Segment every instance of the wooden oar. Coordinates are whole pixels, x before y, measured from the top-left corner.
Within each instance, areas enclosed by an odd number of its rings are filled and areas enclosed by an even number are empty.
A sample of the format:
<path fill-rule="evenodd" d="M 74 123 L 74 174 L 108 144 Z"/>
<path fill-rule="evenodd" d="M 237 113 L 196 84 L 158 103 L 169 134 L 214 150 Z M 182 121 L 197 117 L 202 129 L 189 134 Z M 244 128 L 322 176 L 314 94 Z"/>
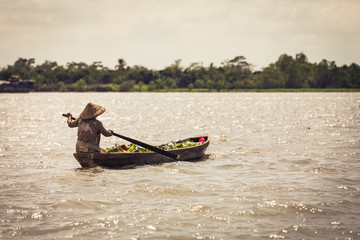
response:
<path fill-rule="evenodd" d="M 113 135 L 128 141 L 140 146 L 141 146 L 152 151 L 168 157 L 173 159 L 178 160 L 180 159 L 180 155 L 175 154 L 161 149 L 145 143 L 137 140 L 135 139 L 130 138 L 113 132 Z M 73 120 L 75 120 L 74 116 L 70 118 Z M 65 116 L 67 115 L 63 114 L 64 117 L 67 117 Z"/>
<path fill-rule="evenodd" d="M 178 160 L 180 159 L 180 155 L 175 154 L 161 149 L 156 147 L 139 141 L 119 134 L 113 132 L 113 135 L 128 141 L 140 146 L 141 146 L 152 151 L 168 157 L 174 159 Z"/>

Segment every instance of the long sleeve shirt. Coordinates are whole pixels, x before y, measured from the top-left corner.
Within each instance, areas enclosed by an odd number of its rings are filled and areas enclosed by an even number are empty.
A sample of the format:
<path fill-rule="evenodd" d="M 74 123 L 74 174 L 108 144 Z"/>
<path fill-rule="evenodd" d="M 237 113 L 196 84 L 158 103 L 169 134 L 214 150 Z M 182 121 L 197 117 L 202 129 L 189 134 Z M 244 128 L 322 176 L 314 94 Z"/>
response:
<path fill-rule="evenodd" d="M 100 140 L 100 133 L 104 135 L 105 136 L 112 136 L 112 132 L 104 128 L 102 122 L 94 118 L 92 119 L 86 120 L 80 119 L 82 118 L 78 118 L 75 120 L 70 120 L 69 118 L 67 122 L 69 127 L 73 128 L 74 127 L 78 127 L 78 133 L 77 135 L 78 145 L 80 141 L 80 143 L 84 143 L 88 146 L 96 150 L 100 149 L 99 148 Z"/>

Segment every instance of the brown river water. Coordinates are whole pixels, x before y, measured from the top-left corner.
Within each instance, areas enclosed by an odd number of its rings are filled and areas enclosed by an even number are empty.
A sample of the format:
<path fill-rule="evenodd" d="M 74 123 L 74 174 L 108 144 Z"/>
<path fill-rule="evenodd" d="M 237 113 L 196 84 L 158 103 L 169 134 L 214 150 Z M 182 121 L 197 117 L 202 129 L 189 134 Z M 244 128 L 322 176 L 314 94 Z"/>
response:
<path fill-rule="evenodd" d="M 27 94 L 0 94 L 0 239 L 360 239 L 360 93 L 31 93 Z M 211 142 L 205 158 L 197 162 L 179 162 L 117 170 L 99 168 L 83 169 L 73 157 L 76 139 L 76 129 L 69 128 L 61 114 L 70 111 L 76 118 L 89 101 L 107 107 L 106 112 L 98 118 L 106 127 L 118 133 L 151 144 L 160 144 L 205 133 L 210 134 Z M 116 137 L 102 138 L 101 143 L 103 148 L 126 142 Z"/>

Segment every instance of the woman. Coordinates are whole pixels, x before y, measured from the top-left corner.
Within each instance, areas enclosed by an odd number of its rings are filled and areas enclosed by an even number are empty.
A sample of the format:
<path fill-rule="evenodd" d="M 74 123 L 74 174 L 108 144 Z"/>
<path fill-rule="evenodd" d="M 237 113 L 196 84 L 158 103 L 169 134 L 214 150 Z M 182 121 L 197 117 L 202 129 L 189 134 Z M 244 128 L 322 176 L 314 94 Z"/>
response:
<path fill-rule="evenodd" d="M 107 137 L 112 136 L 114 131 L 105 129 L 100 121 L 95 118 L 100 115 L 107 110 L 103 107 L 92 103 L 88 103 L 84 110 L 81 113 L 79 118 L 72 120 L 72 114 L 70 113 L 65 114 L 66 117 L 68 117 L 67 123 L 70 128 L 78 127 L 78 134 L 76 146 L 76 153 L 91 152 L 107 152 L 104 150 L 99 147 L 100 142 L 100 133 Z"/>

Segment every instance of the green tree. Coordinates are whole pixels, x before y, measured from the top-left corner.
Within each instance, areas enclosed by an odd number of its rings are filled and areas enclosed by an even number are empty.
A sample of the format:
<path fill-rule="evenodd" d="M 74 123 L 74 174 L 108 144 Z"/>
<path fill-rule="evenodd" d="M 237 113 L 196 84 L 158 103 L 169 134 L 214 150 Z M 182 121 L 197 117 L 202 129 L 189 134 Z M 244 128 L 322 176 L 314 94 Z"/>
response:
<path fill-rule="evenodd" d="M 7 79 L 12 75 L 17 75 L 21 78 L 35 79 L 35 91 L 82 91 L 154 91 L 162 89 L 185 88 L 202 88 L 215 89 L 219 91 L 224 90 L 251 88 L 301 88 L 305 87 L 318 88 L 360 88 L 360 66 L 354 63 L 348 66 L 337 67 L 334 61 L 323 60 L 319 63 L 309 63 L 305 54 L 301 52 L 295 55 L 295 58 L 286 54 L 281 55 L 277 61 L 264 68 L 262 72 L 252 72 L 252 65 L 247 62 L 245 56 L 236 56 L 230 60 L 226 60 L 217 68 L 212 62 L 207 68 L 200 62 L 191 63 L 187 68 L 182 67 L 180 59 L 162 70 L 150 70 L 145 67 L 137 65 L 129 68 L 124 59 L 118 59 L 118 63 L 113 70 L 103 66 L 99 60 L 89 65 L 83 62 L 71 62 L 62 67 L 55 62 L 46 60 L 43 64 L 35 66 L 35 58 L 20 58 L 12 65 L 0 68 L 0 79 Z"/>
<path fill-rule="evenodd" d="M 287 80 L 287 78 L 286 74 L 282 71 L 281 70 L 279 66 L 273 63 L 264 69 L 261 75 L 262 79 L 262 87 L 267 89 L 270 88 L 284 88 Z"/>
<path fill-rule="evenodd" d="M 302 52 L 295 55 L 297 56 L 295 57 L 297 62 L 305 64 L 308 63 L 308 59 L 306 55 Z"/>
<path fill-rule="evenodd" d="M 132 89 L 133 91 L 138 92 L 146 92 L 148 89 L 147 84 L 146 86 L 143 82 L 139 82 L 137 85 L 136 83 Z"/>
<path fill-rule="evenodd" d="M 188 88 L 189 91 L 193 90 L 195 86 L 194 85 L 193 83 L 190 83 L 187 88 Z"/>
<path fill-rule="evenodd" d="M 58 82 L 59 82 L 57 78 L 56 80 L 56 76 L 55 72 L 58 67 L 58 64 L 55 62 L 46 60 L 44 63 L 35 67 L 35 72 L 36 70 L 37 75 L 42 75 L 44 79 L 43 85 L 44 84 L 54 84 Z"/>
<path fill-rule="evenodd" d="M 194 83 L 198 80 L 201 80 L 205 78 L 206 77 L 207 69 L 199 62 L 195 62 L 197 63 L 191 63 L 190 66 L 183 71 L 182 77 L 180 82 L 178 82 L 178 86 L 181 87 L 185 87 L 192 83 L 195 85 L 197 85 Z M 194 87 L 199 87 L 197 86 L 196 86 Z"/>
<path fill-rule="evenodd" d="M 126 65 L 127 65 L 125 60 L 123 59 L 118 59 L 118 65 L 115 66 L 115 69 L 118 71 L 124 71 L 126 69 Z"/>
<path fill-rule="evenodd" d="M 316 82 L 314 86 L 315 87 L 320 88 L 324 88 L 330 85 L 331 81 L 331 74 L 330 67 L 331 63 L 324 59 L 315 67 L 315 76 Z"/>
<path fill-rule="evenodd" d="M 196 88 L 204 88 L 205 86 L 204 80 L 202 79 L 197 79 L 194 84 Z"/>
<path fill-rule="evenodd" d="M 284 75 L 286 79 L 285 86 L 287 88 L 301 88 L 308 85 L 308 82 L 311 82 L 311 77 L 310 73 L 311 68 L 307 62 L 307 57 L 302 53 L 300 53 L 296 55 L 296 59 L 294 59 L 290 56 L 286 54 L 281 55 L 276 63 L 275 63 L 281 72 L 285 74 L 286 75 Z"/>
<path fill-rule="evenodd" d="M 155 91 L 156 89 L 156 85 L 155 81 L 151 81 L 148 85 L 148 89 L 147 87 L 148 91 Z"/>
<path fill-rule="evenodd" d="M 33 58 L 26 59 L 24 58 L 19 58 L 14 64 L 12 68 L 13 74 L 19 75 L 20 77 L 25 78 L 29 78 L 30 76 L 31 70 L 34 68 L 33 65 L 35 63 L 35 59 Z"/>
<path fill-rule="evenodd" d="M 353 62 L 346 70 L 349 74 L 350 82 L 350 86 L 348 87 L 355 88 L 360 88 L 360 66 L 354 63 Z"/>
<path fill-rule="evenodd" d="M 67 92 L 68 90 L 68 89 L 64 82 L 60 82 L 58 83 L 59 87 L 59 91 L 62 92 Z"/>
<path fill-rule="evenodd" d="M 245 57 L 243 56 L 237 56 L 233 58 L 234 59 L 224 61 L 222 64 L 225 72 L 225 78 L 226 82 L 228 82 L 227 86 L 235 86 L 234 82 L 239 82 L 237 83 L 243 82 L 247 79 L 251 78 L 252 70 L 251 72 L 252 65 L 247 62 Z M 241 84 L 245 86 L 245 82 Z M 235 84 L 238 85 L 239 87 L 239 84 Z"/>
<path fill-rule="evenodd" d="M 215 82 L 213 80 L 209 79 L 208 79 L 206 80 L 205 81 L 205 87 L 209 89 L 210 91 L 215 88 Z"/>
<path fill-rule="evenodd" d="M 175 80 L 177 86 L 181 87 L 185 87 L 182 85 L 184 84 L 183 79 L 183 68 L 181 64 L 181 59 L 178 59 L 171 65 L 163 70 L 160 71 L 160 78 L 167 79 L 168 77 Z"/>
<path fill-rule="evenodd" d="M 86 90 L 87 86 L 87 84 L 85 80 L 83 79 L 79 79 L 75 84 L 75 90 L 79 92 L 84 92 Z"/>
<path fill-rule="evenodd" d="M 143 82 L 144 84 L 148 84 L 150 81 L 155 80 L 158 76 L 151 70 L 149 70 L 145 67 L 137 65 L 135 65 L 135 66 L 129 69 L 127 74 L 127 78 L 133 80 L 135 80 L 136 83 Z"/>
<path fill-rule="evenodd" d="M 128 92 L 132 90 L 135 84 L 135 80 L 128 80 L 126 81 L 125 81 L 119 85 L 119 91 L 122 92 Z"/>

